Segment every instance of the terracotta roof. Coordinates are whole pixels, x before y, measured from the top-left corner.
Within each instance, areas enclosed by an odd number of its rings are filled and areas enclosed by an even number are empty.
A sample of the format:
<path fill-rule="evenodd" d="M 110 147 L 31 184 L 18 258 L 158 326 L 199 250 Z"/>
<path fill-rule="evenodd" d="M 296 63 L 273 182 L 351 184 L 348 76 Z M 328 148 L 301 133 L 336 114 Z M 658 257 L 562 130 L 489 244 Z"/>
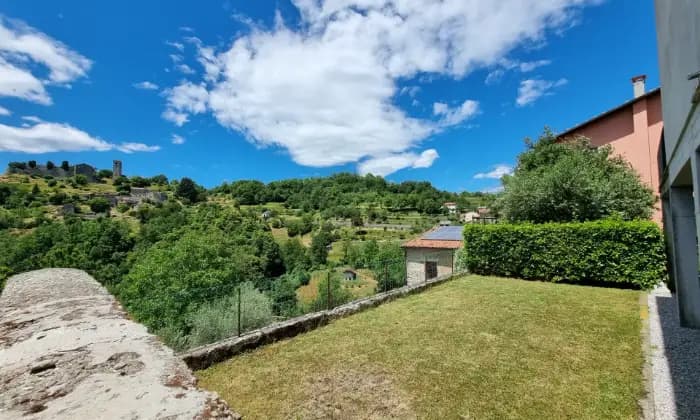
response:
<path fill-rule="evenodd" d="M 420 239 L 420 238 L 405 242 L 401 247 L 408 248 L 423 248 L 446 249 L 458 249 L 462 247 L 462 241 L 450 240 L 440 240 Z"/>
<path fill-rule="evenodd" d="M 660 94 L 661 90 L 660 88 L 655 88 L 636 98 L 627 101 L 622 104 L 600 114 L 594 117 L 563 131 L 555 136 L 558 140 L 566 137 L 575 131 L 587 125 L 605 117 L 615 112 L 633 104 L 638 101 L 651 96 L 658 94 Z"/>

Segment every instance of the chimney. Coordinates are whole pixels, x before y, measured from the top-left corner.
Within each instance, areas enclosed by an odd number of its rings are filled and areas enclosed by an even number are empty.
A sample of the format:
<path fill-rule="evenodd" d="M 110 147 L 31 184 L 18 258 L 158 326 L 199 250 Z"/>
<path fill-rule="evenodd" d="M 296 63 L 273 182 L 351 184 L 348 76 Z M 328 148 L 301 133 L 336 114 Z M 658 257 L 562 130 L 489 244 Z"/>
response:
<path fill-rule="evenodd" d="M 634 98 L 638 98 L 646 93 L 645 80 L 646 82 L 646 75 L 640 75 L 632 78 L 634 97 Z"/>

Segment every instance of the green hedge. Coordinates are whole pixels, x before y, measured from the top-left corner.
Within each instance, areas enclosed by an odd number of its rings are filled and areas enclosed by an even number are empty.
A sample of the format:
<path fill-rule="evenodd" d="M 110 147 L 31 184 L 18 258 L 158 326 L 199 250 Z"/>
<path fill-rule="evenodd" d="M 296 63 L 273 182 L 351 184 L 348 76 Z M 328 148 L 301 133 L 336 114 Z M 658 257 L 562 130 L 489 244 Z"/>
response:
<path fill-rule="evenodd" d="M 460 265 L 473 273 L 559 282 L 609 284 L 614 282 L 647 290 L 665 279 L 666 273 L 664 243 L 660 229 L 652 221 L 624 221 L 602 220 L 593 222 L 575 223 L 520 224 L 466 225 L 464 233 L 465 247 L 460 256 Z"/>

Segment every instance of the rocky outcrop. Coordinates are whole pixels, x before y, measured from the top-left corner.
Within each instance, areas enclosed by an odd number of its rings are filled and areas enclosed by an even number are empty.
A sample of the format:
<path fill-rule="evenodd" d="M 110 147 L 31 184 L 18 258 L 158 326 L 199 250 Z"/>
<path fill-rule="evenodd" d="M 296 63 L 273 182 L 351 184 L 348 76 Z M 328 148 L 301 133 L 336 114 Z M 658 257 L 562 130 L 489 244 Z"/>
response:
<path fill-rule="evenodd" d="M 143 326 L 130 320 L 113 297 L 91 277 L 82 271 L 69 269 L 45 269 L 18 275 L 9 279 L 0 300 L 0 418 L 57 419 L 107 418 L 150 419 L 166 418 L 201 419 L 217 418 L 228 419 L 238 418 L 216 394 L 196 389 L 196 380 L 187 366 Z"/>

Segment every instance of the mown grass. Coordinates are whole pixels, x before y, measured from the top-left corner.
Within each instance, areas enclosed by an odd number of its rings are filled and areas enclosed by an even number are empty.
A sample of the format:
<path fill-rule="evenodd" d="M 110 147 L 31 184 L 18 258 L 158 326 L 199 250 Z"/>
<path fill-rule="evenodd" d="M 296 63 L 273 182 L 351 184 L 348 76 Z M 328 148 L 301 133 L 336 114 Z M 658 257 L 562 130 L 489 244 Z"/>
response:
<path fill-rule="evenodd" d="M 282 418 L 430 418 L 439 419 L 564 418 L 601 419 L 638 417 L 637 402 L 643 392 L 639 292 L 476 276 L 468 276 L 426 291 L 335 322 L 318 330 L 250 352 L 197 373 L 204 387 L 218 392 L 236 410 L 249 419 Z"/>

